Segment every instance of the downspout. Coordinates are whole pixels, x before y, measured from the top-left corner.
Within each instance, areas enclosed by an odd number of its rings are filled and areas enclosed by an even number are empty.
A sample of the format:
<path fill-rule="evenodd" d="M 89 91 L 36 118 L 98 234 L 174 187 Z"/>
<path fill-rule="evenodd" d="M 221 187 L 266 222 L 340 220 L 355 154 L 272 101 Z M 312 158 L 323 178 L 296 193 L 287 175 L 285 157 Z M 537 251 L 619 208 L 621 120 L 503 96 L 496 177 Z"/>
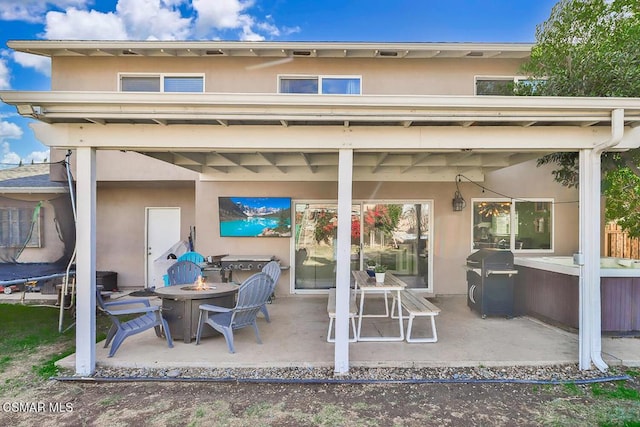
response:
<path fill-rule="evenodd" d="M 607 149 L 617 145 L 620 143 L 624 135 L 624 109 L 614 109 L 611 114 L 611 135 L 610 139 L 599 144 L 598 144 L 593 148 L 594 154 L 600 155 Z"/>
<path fill-rule="evenodd" d="M 591 334 L 589 338 L 591 342 L 590 349 L 591 360 L 598 369 L 603 372 L 608 369 L 606 362 L 602 359 L 601 336 L 601 323 L 600 272 L 599 255 L 597 258 L 598 274 L 597 287 L 589 286 L 589 289 L 592 314 L 589 318 L 592 324 L 590 328 Z M 597 197 L 600 198 L 601 188 L 600 184 L 601 178 L 601 156 L 604 151 L 619 144 L 624 136 L 624 109 L 614 109 L 611 113 L 611 134 L 609 139 L 599 144 L 595 145 L 592 151 L 591 161 L 594 163 L 593 167 L 597 167 L 598 174 L 597 187 L 598 188 Z M 598 254 L 600 254 L 600 224 L 602 219 L 600 217 L 600 211 L 598 211 Z M 595 325 L 597 325 L 597 336 L 595 344 L 593 340 L 595 336 Z"/>

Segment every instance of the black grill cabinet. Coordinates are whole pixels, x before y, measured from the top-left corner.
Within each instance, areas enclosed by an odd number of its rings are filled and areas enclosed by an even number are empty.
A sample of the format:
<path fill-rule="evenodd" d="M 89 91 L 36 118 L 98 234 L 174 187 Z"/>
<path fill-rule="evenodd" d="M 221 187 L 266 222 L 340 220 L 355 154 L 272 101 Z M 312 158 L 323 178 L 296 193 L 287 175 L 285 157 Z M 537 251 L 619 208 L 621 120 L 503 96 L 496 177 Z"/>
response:
<path fill-rule="evenodd" d="M 466 261 L 468 290 L 467 297 L 467 303 L 470 309 L 479 313 L 482 318 L 489 316 L 500 316 L 513 317 L 517 314 L 514 309 L 514 288 L 515 284 L 514 275 L 518 273 L 513 264 L 513 254 L 510 250 L 490 249 L 481 249 L 467 257 Z"/>

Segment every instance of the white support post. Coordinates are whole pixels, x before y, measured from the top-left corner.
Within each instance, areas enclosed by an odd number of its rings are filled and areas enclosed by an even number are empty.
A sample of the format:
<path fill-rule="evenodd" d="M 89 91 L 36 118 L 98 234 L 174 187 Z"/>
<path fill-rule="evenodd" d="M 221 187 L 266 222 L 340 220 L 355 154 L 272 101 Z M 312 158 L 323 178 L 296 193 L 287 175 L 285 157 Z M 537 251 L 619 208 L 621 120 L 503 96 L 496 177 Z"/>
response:
<path fill-rule="evenodd" d="M 600 271 L 601 228 L 601 153 L 617 145 L 623 139 L 625 131 L 625 114 L 624 109 L 616 109 L 611 111 L 611 135 L 608 139 L 590 149 L 582 149 L 579 154 L 580 229 L 580 250 L 579 311 L 579 367 L 584 370 L 590 369 L 592 363 L 600 370 L 604 372 L 609 368 L 602 358 L 601 322 Z"/>
<path fill-rule="evenodd" d="M 336 374 L 347 374 L 349 369 L 349 309 L 351 273 L 350 268 L 351 233 L 352 186 L 353 163 L 353 149 L 340 149 L 339 154 L 338 185 L 338 211 L 336 265 L 336 309 L 334 370 Z"/>
<path fill-rule="evenodd" d="M 77 192 L 77 213 L 76 236 L 77 248 L 76 281 L 76 375 L 81 376 L 87 376 L 93 374 L 95 370 L 96 328 L 96 303 L 95 299 L 96 281 L 96 158 L 96 150 L 91 147 L 77 148 L 76 188 Z"/>
<path fill-rule="evenodd" d="M 584 370 L 591 369 L 592 363 L 600 370 L 604 371 L 608 368 L 601 358 L 601 312 L 600 289 L 600 217 L 601 166 L 600 153 L 592 150 L 581 150 L 579 155 L 580 177 L 579 185 L 580 201 L 580 245 L 581 261 L 579 287 L 579 369 Z"/>
<path fill-rule="evenodd" d="M 579 289 L 579 369 L 586 370 L 591 368 L 590 328 L 591 324 L 590 320 L 589 295 L 589 282 L 591 281 L 593 258 L 589 249 L 593 244 L 593 239 L 591 228 L 588 224 L 589 220 L 590 209 L 593 204 L 591 194 L 593 190 L 590 186 L 592 173 L 590 158 L 592 154 L 590 150 L 581 150 L 579 154 L 579 227 L 580 233 L 579 244 L 580 258 L 579 262 L 580 266 Z"/>

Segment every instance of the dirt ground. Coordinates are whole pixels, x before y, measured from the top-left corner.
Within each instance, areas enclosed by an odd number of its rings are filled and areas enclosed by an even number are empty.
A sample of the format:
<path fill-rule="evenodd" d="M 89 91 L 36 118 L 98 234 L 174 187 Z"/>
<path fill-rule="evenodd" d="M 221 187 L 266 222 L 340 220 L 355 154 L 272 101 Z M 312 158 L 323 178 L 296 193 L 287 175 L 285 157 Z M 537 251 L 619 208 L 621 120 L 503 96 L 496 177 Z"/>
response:
<path fill-rule="evenodd" d="M 635 420 L 640 426 L 640 404 L 634 400 L 605 399 L 595 395 L 587 386 L 512 384 L 387 384 L 329 385 L 225 383 L 199 382 L 137 382 L 97 383 L 42 380 L 33 375 L 31 366 L 57 349 L 49 347 L 15 364 L 0 375 L 0 426 L 292 426 L 480 426 L 599 425 L 604 421 L 611 425 L 624 425 L 616 422 L 623 415 L 625 420 Z M 640 390 L 638 377 L 623 384 L 637 395 Z M 614 389 L 620 385 L 605 384 L 607 388 Z"/>

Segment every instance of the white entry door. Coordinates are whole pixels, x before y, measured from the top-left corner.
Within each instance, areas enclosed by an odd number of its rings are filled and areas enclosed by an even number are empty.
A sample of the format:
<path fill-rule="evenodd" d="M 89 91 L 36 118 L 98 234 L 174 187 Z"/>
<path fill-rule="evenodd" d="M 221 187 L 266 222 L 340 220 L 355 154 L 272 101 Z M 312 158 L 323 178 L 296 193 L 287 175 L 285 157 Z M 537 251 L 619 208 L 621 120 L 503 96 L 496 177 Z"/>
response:
<path fill-rule="evenodd" d="M 163 282 L 157 283 L 159 280 L 154 268 L 154 261 L 180 240 L 180 207 L 148 207 L 146 211 L 146 287 L 163 286 Z"/>

